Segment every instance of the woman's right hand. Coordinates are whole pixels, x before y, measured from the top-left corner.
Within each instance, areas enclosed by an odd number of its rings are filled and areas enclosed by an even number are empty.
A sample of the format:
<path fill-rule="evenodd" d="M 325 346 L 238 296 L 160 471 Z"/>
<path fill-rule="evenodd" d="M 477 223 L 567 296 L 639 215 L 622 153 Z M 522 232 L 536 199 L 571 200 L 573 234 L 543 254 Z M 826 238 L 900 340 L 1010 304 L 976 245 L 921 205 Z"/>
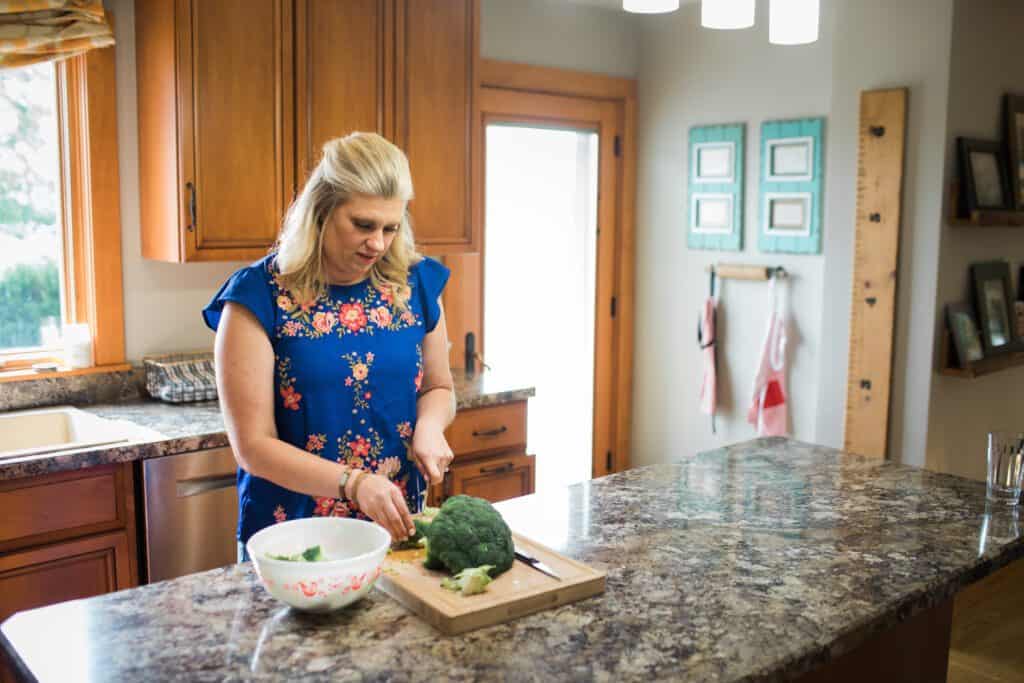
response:
<path fill-rule="evenodd" d="M 416 532 L 406 501 L 399 488 L 386 477 L 364 471 L 357 477 L 366 479 L 358 485 L 356 501 L 362 512 L 387 530 L 395 541 L 403 541 Z"/>

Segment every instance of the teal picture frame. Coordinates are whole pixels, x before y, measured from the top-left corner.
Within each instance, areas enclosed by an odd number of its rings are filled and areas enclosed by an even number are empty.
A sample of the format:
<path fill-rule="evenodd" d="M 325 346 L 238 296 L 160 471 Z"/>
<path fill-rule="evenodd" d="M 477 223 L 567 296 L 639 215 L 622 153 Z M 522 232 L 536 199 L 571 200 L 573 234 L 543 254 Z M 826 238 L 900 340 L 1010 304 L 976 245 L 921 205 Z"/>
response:
<path fill-rule="evenodd" d="M 740 251 L 743 247 L 744 184 L 745 164 L 745 123 L 695 126 L 689 130 L 689 162 L 687 212 L 687 246 L 692 249 Z"/>
<path fill-rule="evenodd" d="M 822 221 L 824 174 L 824 140 L 825 118 L 792 119 L 762 122 L 758 244 L 761 251 L 800 254 L 820 254 L 822 246 Z"/>

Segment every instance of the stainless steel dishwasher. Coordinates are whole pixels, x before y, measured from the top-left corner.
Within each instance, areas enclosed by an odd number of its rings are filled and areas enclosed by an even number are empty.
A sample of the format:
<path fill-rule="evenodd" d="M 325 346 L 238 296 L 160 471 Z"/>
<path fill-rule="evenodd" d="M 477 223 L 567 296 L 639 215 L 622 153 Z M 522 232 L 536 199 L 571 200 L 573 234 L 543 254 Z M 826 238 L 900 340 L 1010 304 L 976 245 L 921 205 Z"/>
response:
<path fill-rule="evenodd" d="M 236 485 L 236 464 L 230 448 L 219 448 L 147 460 L 143 462 L 143 480 L 145 504 L 146 560 L 149 582 L 155 582 L 234 563 L 237 558 L 236 531 L 238 512 Z"/>

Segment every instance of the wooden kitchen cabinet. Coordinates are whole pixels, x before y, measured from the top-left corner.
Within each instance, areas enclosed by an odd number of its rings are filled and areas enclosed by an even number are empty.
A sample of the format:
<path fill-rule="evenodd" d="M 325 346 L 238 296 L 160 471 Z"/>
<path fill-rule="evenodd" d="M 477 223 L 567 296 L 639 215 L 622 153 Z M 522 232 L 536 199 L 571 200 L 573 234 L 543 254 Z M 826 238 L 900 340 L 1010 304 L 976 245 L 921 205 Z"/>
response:
<path fill-rule="evenodd" d="M 142 248 L 144 257 L 168 261 L 250 260 L 263 256 L 276 237 L 282 216 L 292 199 L 294 186 L 293 4 L 291 0 L 148 0 L 136 3 L 136 30 Z"/>
<path fill-rule="evenodd" d="M 130 463 L 0 482 L 0 622 L 15 612 L 68 600 L 93 596 L 137 585 L 136 531 L 133 476 Z"/>
<path fill-rule="evenodd" d="M 296 108 L 297 154 L 299 165 L 298 190 L 320 158 L 322 145 L 328 140 L 353 131 L 376 132 L 387 137 L 393 132 L 394 98 L 394 0 L 298 0 L 296 4 Z"/>
<path fill-rule="evenodd" d="M 320 156 L 324 141 L 358 130 L 378 132 L 396 142 L 409 156 L 417 196 L 410 208 L 417 240 L 427 253 L 477 251 L 479 227 L 473 217 L 470 188 L 476 139 L 480 136 L 477 108 L 479 0 L 178 0 L 140 0 L 136 4 L 137 73 L 142 247 L 144 257 L 165 261 L 254 260 L 263 256 L 274 242 L 285 211 Z"/>
<path fill-rule="evenodd" d="M 481 130 L 478 114 L 479 0 L 398 0 L 396 21 L 397 47 L 396 128 L 394 140 L 409 157 L 416 197 L 409 206 L 417 243 L 426 252 L 435 254 L 478 251 L 480 225 L 473 220 L 471 186 L 474 149 L 479 149 Z"/>
<path fill-rule="evenodd" d="M 455 455 L 455 459 L 443 484 L 432 488 L 428 497 L 428 504 L 438 506 L 447 498 L 456 495 L 469 495 L 495 502 L 533 493 L 535 489 L 535 457 L 526 454 L 527 416 L 527 401 L 518 401 L 509 403 L 461 410 L 446 432 L 446 437 Z"/>

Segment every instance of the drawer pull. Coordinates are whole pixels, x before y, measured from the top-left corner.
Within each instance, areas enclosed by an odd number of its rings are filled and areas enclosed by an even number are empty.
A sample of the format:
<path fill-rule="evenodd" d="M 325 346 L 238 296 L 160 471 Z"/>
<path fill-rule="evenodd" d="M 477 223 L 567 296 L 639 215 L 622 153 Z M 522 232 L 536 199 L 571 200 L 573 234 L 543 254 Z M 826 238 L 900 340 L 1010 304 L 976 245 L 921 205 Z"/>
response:
<path fill-rule="evenodd" d="M 492 437 L 500 435 L 508 431 L 507 426 L 503 425 L 501 427 L 494 429 L 482 431 L 478 431 L 474 430 L 471 435 L 478 438 L 483 437 L 487 438 Z"/>
<path fill-rule="evenodd" d="M 501 465 L 489 467 L 483 467 L 479 470 L 481 474 L 485 473 L 490 474 L 510 472 L 514 469 L 514 463 L 505 463 Z"/>

